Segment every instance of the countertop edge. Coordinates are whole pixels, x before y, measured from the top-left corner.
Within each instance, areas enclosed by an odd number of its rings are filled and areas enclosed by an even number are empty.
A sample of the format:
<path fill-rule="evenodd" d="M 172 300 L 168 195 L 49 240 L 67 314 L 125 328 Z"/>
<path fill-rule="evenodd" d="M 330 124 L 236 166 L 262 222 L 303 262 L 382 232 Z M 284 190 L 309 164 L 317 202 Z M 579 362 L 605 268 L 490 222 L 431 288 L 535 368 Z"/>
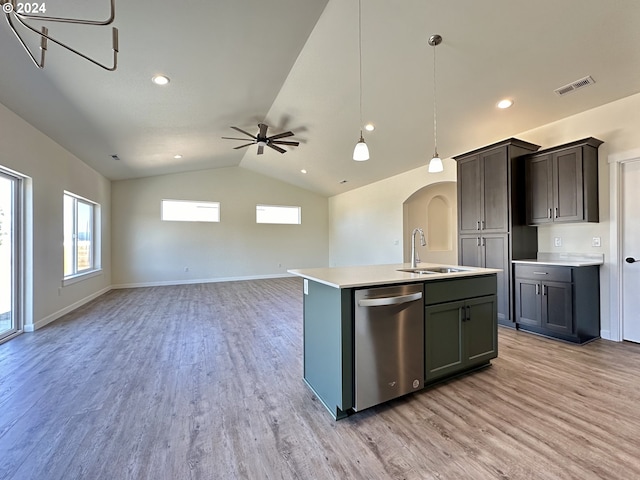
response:
<path fill-rule="evenodd" d="M 573 261 L 569 260 L 565 261 L 561 260 L 544 260 L 529 259 L 525 260 L 512 260 L 512 263 L 516 264 L 535 265 L 561 266 L 572 267 L 597 266 L 603 265 L 603 261 L 593 261 L 589 260 L 581 261 Z"/>
<path fill-rule="evenodd" d="M 335 267 L 300 269 L 288 269 L 288 273 L 338 289 L 351 288 L 432 281 L 450 278 L 461 278 L 475 276 L 495 274 L 503 270 L 497 269 L 438 264 L 421 264 L 418 268 L 425 269 L 439 267 L 457 267 L 465 269 L 464 271 L 449 273 L 418 274 L 398 271 L 400 269 L 410 268 L 408 264 L 399 264 L 395 265 L 377 265 L 342 267 Z M 332 279 L 326 278 L 333 275 Z M 359 274 L 357 278 L 352 277 Z M 341 275 L 345 280 L 339 278 Z M 369 278 L 364 277 L 369 274 Z"/>

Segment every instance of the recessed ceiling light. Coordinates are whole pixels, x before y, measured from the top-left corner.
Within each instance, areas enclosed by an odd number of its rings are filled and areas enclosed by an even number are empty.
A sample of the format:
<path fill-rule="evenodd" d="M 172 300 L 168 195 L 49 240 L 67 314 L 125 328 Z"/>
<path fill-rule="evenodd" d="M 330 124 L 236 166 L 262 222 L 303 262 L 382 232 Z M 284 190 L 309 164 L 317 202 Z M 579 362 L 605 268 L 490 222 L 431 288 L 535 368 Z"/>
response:
<path fill-rule="evenodd" d="M 164 75 L 154 75 L 156 76 L 152 77 L 152 82 L 156 84 L 157 85 L 167 85 L 170 81 L 169 77 L 168 77 Z"/>
<path fill-rule="evenodd" d="M 375 126 L 371 123 L 369 123 L 365 125 L 365 130 L 370 132 L 375 130 Z"/>
<path fill-rule="evenodd" d="M 180 154 L 177 154 L 172 158 L 176 159 L 180 159 L 184 157 Z"/>
<path fill-rule="evenodd" d="M 304 169 L 299 170 L 301 171 L 301 173 L 305 174 L 308 172 L 306 171 L 308 170 Z"/>
<path fill-rule="evenodd" d="M 506 109 L 512 106 L 514 102 L 510 99 L 503 99 L 497 103 L 497 107 L 501 109 Z"/>

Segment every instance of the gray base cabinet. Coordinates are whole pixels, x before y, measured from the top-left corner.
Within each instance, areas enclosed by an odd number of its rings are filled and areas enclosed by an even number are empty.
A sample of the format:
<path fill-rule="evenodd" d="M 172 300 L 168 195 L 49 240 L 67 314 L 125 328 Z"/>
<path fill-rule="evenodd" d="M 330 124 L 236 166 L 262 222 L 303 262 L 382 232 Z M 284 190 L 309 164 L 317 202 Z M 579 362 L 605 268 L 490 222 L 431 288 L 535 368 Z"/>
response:
<path fill-rule="evenodd" d="M 599 272 L 598 266 L 572 267 L 515 264 L 515 291 L 516 319 L 518 328 L 576 343 L 582 343 L 600 337 Z"/>
<path fill-rule="evenodd" d="M 425 320 L 425 383 L 452 376 L 489 363 L 492 358 L 497 358 L 497 320 L 495 280 L 491 281 L 486 277 L 466 280 L 452 280 L 426 283 L 425 288 L 426 295 Z M 448 295 L 442 295 L 446 290 Z"/>

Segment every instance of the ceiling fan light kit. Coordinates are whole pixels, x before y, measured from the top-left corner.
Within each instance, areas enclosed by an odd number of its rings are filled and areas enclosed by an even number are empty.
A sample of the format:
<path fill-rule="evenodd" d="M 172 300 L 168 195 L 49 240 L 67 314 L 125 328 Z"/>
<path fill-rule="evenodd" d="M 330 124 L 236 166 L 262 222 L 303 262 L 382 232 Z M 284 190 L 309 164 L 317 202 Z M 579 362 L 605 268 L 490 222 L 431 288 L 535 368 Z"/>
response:
<path fill-rule="evenodd" d="M 429 45 L 433 47 L 433 94 L 434 116 L 434 154 L 428 165 L 428 173 L 438 173 L 444 170 L 442 161 L 437 151 L 437 118 L 436 95 L 436 51 L 435 47 L 442 42 L 442 37 L 437 34 L 429 36 Z"/>
<path fill-rule="evenodd" d="M 101 63 L 58 40 L 49 35 L 48 28 L 43 25 L 40 31 L 28 23 L 28 21 L 51 22 L 70 24 L 101 26 L 111 25 L 115 18 L 115 0 L 110 0 L 110 16 L 105 20 L 91 20 L 30 14 L 20 8 L 24 5 L 31 5 L 32 12 L 38 11 L 44 13 L 46 10 L 44 2 L 37 4 L 25 4 L 19 3 L 14 0 L 0 0 L 0 5 L 10 28 L 34 64 L 41 69 L 45 66 L 45 56 L 48 46 L 48 40 L 88 61 L 108 71 L 115 71 L 117 67 L 117 55 L 119 51 L 118 28 L 112 27 L 112 34 L 113 65 L 109 66 Z M 22 26 L 40 36 L 40 60 L 36 59 L 34 55 L 16 29 L 13 20 L 17 21 Z M 33 5 L 39 8 L 33 9 Z"/>
<path fill-rule="evenodd" d="M 362 125 L 362 51 L 361 19 L 361 0 L 358 1 L 358 25 L 359 47 L 359 111 L 360 125 Z M 353 156 L 353 160 L 358 161 L 365 161 L 370 159 L 369 151 L 363 137 L 362 130 L 360 130 L 360 137 L 354 149 Z"/>

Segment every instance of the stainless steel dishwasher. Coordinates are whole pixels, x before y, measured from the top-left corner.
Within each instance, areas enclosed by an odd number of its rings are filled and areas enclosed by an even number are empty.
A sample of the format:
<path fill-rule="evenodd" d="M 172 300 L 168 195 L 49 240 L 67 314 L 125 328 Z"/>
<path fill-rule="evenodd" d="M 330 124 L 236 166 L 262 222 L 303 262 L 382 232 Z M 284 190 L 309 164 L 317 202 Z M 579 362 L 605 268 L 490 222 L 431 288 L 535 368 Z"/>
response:
<path fill-rule="evenodd" d="M 354 334 L 355 352 L 355 412 L 423 388 L 424 379 L 424 313 L 423 284 L 406 284 L 395 286 L 356 290 L 354 294 L 355 306 L 355 330 Z"/>

